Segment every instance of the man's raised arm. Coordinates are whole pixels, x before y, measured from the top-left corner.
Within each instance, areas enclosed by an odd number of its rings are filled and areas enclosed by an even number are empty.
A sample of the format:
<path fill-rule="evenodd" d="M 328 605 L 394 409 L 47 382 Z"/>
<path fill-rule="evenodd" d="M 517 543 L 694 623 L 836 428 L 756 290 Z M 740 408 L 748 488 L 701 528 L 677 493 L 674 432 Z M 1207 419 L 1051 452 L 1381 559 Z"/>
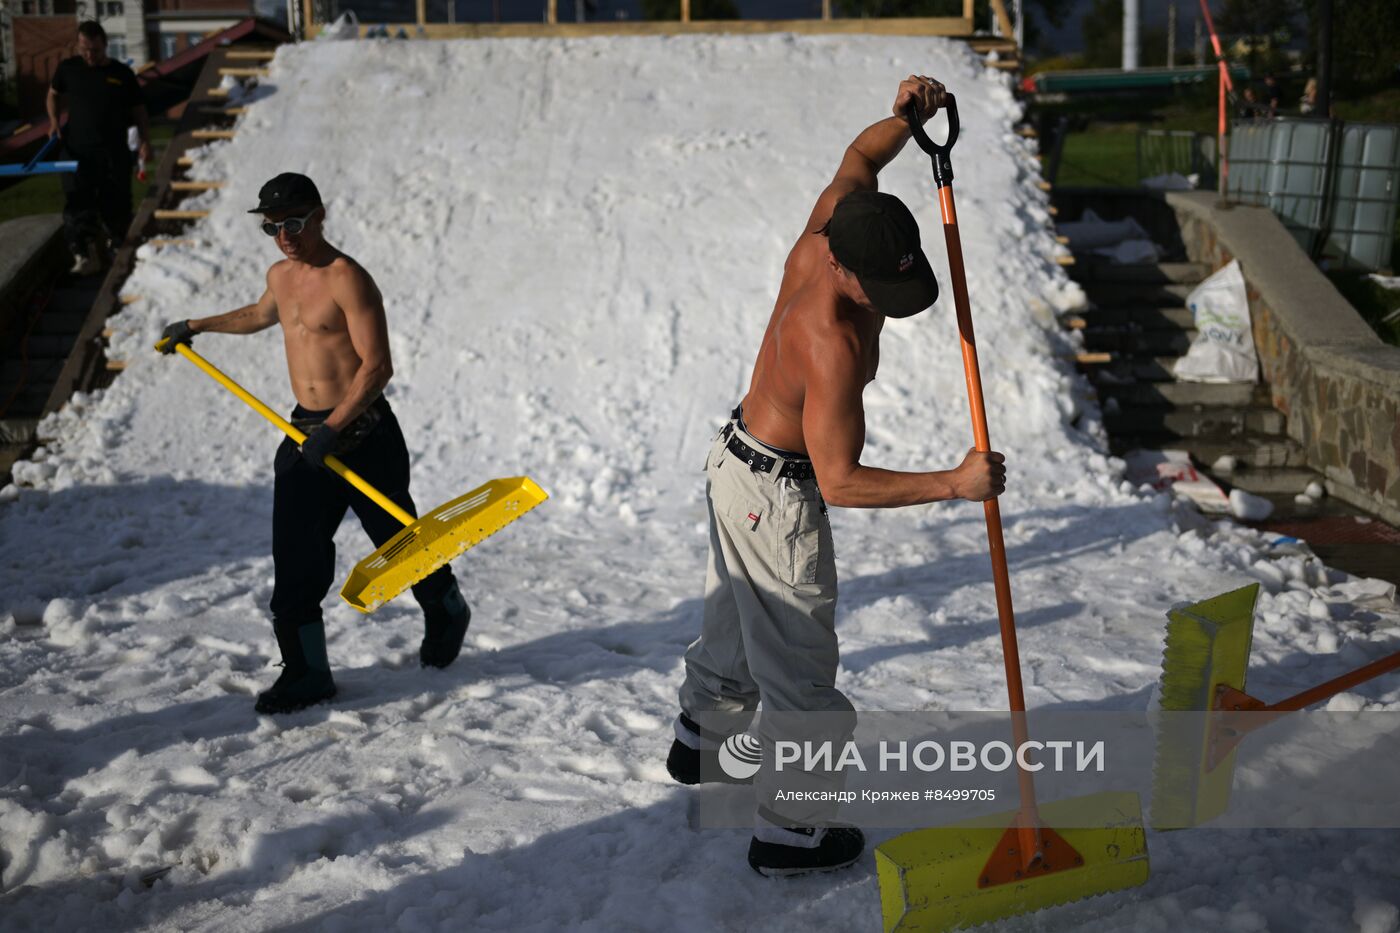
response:
<path fill-rule="evenodd" d="M 917 101 L 924 119 L 929 119 L 944 102 L 946 89 L 938 82 L 925 76 L 912 75 L 900 83 L 893 109 L 894 115 L 867 127 L 847 148 L 833 180 L 820 194 L 804 231 L 804 237 L 821 229 L 830 218 L 837 202 L 848 193 L 857 190 L 877 190 L 877 175 L 900 152 L 911 136 L 903 114 L 911 101 Z"/>

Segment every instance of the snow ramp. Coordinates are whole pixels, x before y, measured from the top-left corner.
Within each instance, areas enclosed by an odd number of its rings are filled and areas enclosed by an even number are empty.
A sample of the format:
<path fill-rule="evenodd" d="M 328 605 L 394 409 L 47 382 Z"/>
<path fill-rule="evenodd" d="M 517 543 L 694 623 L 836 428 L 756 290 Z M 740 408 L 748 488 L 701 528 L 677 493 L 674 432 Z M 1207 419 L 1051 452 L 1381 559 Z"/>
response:
<path fill-rule="evenodd" d="M 1306 626 L 1368 638 L 1344 613 L 1307 623 L 1310 600 L 1338 600 L 1337 578 L 1299 558 L 1270 558 L 1257 535 L 1228 527 L 1210 535 L 1181 528 L 1166 499 L 1130 489 L 1105 447 L 1052 315 L 1078 296 L 1058 268 L 1030 145 L 1011 131 L 1019 112 L 1005 77 L 984 68 L 964 45 L 940 39 L 770 36 L 312 43 L 282 49 L 235 138 L 202 151 L 194 175 L 227 183 L 190 205 L 209 208 L 190 246 L 146 247 L 125 291 L 141 297 L 114 320 L 113 354 L 131 363 L 110 390 L 76 399 L 45 427 L 57 440 L 17 470 L 1 507 L 0 842 L 4 925 L 166 929 L 870 929 L 878 918 L 871 865 L 813 884 L 771 885 L 744 866 L 745 835 L 687 830 L 685 792 L 668 782 L 663 765 L 684 647 L 697 631 L 705 549 L 702 467 L 707 442 L 742 393 L 789 248 L 850 139 L 889 110 L 899 78 L 933 74 L 959 95 L 963 132 L 955 154 L 959 207 L 994 445 L 1007 454 L 1013 482 L 1002 504 L 1033 707 L 1052 703 L 1141 708 L 1156 677 L 1166 607 L 1255 578 L 1271 581 L 1262 606 L 1276 621 L 1256 647 L 1281 646 Z M 475 616 L 463 657 L 446 672 L 418 670 L 419 612 L 404 598 L 366 619 L 328 600 L 327 627 L 341 695 L 334 705 L 275 720 L 253 717 L 251 696 L 276 676 L 269 622 L 272 429 L 185 363 L 149 351 L 164 323 L 254 302 L 277 251 L 247 214 L 263 181 L 288 169 L 312 175 L 327 200 L 329 238 L 371 270 L 385 296 L 397 375 L 388 393 L 409 438 L 417 502 L 438 503 L 490 477 L 529 473 L 553 494 L 545 505 L 456 562 Z M 1000 708 L 1005 698 L 980 506 L 962 503 L 887 512 L 832 511 L 842 585 L 842 685 L 859 709 Z M 1177 871 L 1126 897 L 1061 908 L 1064 928 L 1172 929 L 1198 910 L 1217 910 L 1220 928 L 1263 929 L 1273 912 L 1305 903 L 1322 926 L 1341 929 L 1362 908 L 1385 912 L 1395 882 L 1362 905 L 1350 893 L 1361 866 L 1394 864 L 1394 839 L 1313 840 L 1308 859 L 1234 860 L 1229 880 L 1210 879 L 1197 836 L 1152 845 Z M 867 390 L 867 462 L 908 470 L 956 466 L 971 440 L 950 298 L 930 312 L 886 327 L 880 376 Z M 196 348 L 279 409 L 292 405 L 277 331 L 249 337 L 200 336 Z M 880 179 L 915 209 L 936 271 L 948 275 L 926 158 L 910 147 Z M 352 520 L 337 537 L 341 577 L 367 546 Z M 142 874 L 169 868 L 148 890 Z"/>

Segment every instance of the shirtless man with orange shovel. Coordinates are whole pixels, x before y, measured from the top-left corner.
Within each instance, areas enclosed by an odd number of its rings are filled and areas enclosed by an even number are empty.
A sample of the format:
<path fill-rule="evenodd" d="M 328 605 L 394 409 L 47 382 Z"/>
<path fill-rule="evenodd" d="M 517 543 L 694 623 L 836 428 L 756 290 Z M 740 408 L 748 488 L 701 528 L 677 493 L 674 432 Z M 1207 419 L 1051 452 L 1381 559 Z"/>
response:
<path fill-rule="evenodd" d="M 911 138 L 904 114 L 912 100 L 929 117 L 943 104 L 944 86 L 925 76 L 911 76 L 899 84 L 892 116 L 870 126 L 852 142 L 787 259 L 779 293 L 752 374 L 749 391 L 711 447 L 707 463 L 710 546 L 701 636 L 685 652 L 686 674 L 668 770 L 682 784 L 723 778 L 715 766 L 721 746 L 762 702 L 765 714 L 824 713 L 826 723 L 855 717 L 850 703 L 835 686 L 838 656 L 834 622 L 838 580 L 826 507 L 889 508 L 956 499 L 984 501 L 1005 489 L 1003 458 L 1000 453 L 971 451 L 955 470 L 902 473 L 861 464 L 865 431 L 862 392 L 877 372 L 880 334 L 887 319 L 910 317 L 935 303 L 938 285 L 921 247 L 917 222 L 897 197 L 877 192 L 877 176 Z M 825 828 L 821 808 L 780 814 L 760 806 L 749 853 L 750 865 L 764 875 L 790 875 L 851 865 L 865 844 L 858 828 Z M 760 721 L 759 734 L 769 748 L 774 738 Z"/>
<path fill-rule="evenodd" d="M 285 172 L 270 181 L 260 190 L 260 203 L 251 213 L 262 214 L 262 231 L 273 238 L 286 258 L 269 268 L 265 293 L 256 303 L 217 316 L 174 322 L 165 328 L 160 350 L 171 354 L 200 333 L 251 334 L 281 324 L 291 384 L 298 403 L 290 422 L 307 436 L 300 446 L 289 436 L 276 452 L 273 533 L 275 582 L 270 611 L 285 670 L 272 687 L 257 697 L 258 713 L 288 713 L 334 697 L 336 691 L 327 656 L 321 604 L 333 581 L 335 566 L 333 536 L 347 509 L 353 509 L 377 549 L 404 530 L 405 522 L 325 468 L 331 455 L 378 489 L 407 515 L 417 514 L 409 490 L 409 458 L 402 432 L 383 392 L 393 373 L 382 295 L 366 270 L 323 238 L 325 212 L 318 189 L 307 176 Z M 446 667 L 458 656 L 471 616 L 450 569 L 444 563 L 411 587 L 426 619 L 419 659 L 424 666 Z"/>

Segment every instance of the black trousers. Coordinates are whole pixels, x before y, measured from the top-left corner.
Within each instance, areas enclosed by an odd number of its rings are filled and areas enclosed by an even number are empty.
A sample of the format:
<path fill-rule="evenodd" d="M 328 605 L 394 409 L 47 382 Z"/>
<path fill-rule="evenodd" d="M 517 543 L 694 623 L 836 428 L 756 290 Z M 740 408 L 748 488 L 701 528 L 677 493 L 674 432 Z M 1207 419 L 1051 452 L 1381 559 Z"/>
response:
<path fill-rule="evenodd" d="M 64 174 L 61 179 L 66 201 L 63 213 L 65 238 L 70 250 L 76 254 L 82 254 L 89 243 L 101 235 L 104 227 L 114 246 L 119 247 L 125 239 L 132 220 L 132 158 L 123 136 L 119 145 L 75 146 L 65 141 L 66 157 L 77 159 L 78 172 Z"/>
<path fill-rule="evenodd" d="M 376 549 L 402 529 L 400 522 L 328 469 L 312 466 L 303 459 L 298 446 L 288 437 L 278 448 L 274 462 L 275 480 L 273 530 L 275 581 L 271 605 L 274 624 L 280 629 L 321 622 L 321 604 L 335 579 L 335 551 L 333 537 L 348 508 L 353 510 Z M 339 459 L 411 515 L 418 515 L 409 491 L 409 458 L 402 432 L 387 400 L 381 396 L 373 405 L 380 420 L 352 449 L 334 452 Z M 426 609 L 438 607 L 456 581 L 446 565 L 411 588 L 417 603 Z M 291 418 L 323 420 L 331 411 L 311 412 L 298 405 Z"/>

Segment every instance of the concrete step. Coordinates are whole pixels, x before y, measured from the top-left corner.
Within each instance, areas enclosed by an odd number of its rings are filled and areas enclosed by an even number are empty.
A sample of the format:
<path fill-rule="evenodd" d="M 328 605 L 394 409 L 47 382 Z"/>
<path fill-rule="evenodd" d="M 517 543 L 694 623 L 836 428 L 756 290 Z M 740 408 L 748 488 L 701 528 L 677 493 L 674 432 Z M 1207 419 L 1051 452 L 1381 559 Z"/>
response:
<path fill-rule="evenodd" d="M 1195 325 L 1193 313 L 1186 307 L 1126 307 L 1094 309 L 1064 315 L 1061 321 L 1071 324 L 1082 322 L 1084 328 L 1126 326 L 1131 325 L 1146 330 L 1193 330 Z"/>
<path fill-rule="evenodd" d="M 1119 386 L 1136 382 L 1175 382 L 1173 367 L 1180 356 L 1172 355 L 1157 356 L 1116 354 L 1110 362 L 1099 364 L 1085 364 L 1084 368 L 1095 387 Z"/>
<path fill-rule="evenodd" d="M 49 308 L 38 320 L 31 331 L 31 337 L 36 336 L 76 335 L 81 329 L 87 315 L 87 311 L 55 311 Z"/>
<path fill-rule="evenodd" d="M 1126 264 L 1114 263 L 1104 258 L 1090 255 L 1077 255 L 1075 265 L 1069 268 L 1070 277 L 1083 283 L 1118 283 L 1138 285 L 1154 285 L 1175 284 L 1195 286 L 1211 274 L 1209 264 L 1186 262 Z"/>
<path fill-rule="evenodd" d="M 1243 436 L 1247 434 L 1282 435 L 1285 428 L 1285 415 L 1271 407 L 1218 408 L 1195 405 L 1176 408 L 1121 408 L 1115 412 L 1106 406 L 1104 410 L 1104 423 L 1110 434 L 1145 435 L 1169 438 L 1187 438 L 1209 436 Z"/>
<path fill-rule="evenodd" d="M 1212 477 L 1223 486 L 1239 488 L 1260 495 L 1286 498 L 1302 493 L 1312 481 L 1325 484 L 1324 476 L 1307 467 L 1243 467 L 1228 473 L 1211 473 Z"/>
<path fill-rule="evenodd" d="M 1118 433 L 1111 436 L 1110 447 L 1116 455 L 1135 448 L 1158 449 L 1185 449 L 1199 462 L 1207 467 L 1226 454 L 1236 458 L 1240 466 L 1250 469 L 1302 467 L 1306 464 L 1303 448 L 1295 441 L 1285 436 L 1248 432 L 1241 434 L 1223 433 L 1207 434 L 1186 438 L 1141 432 L 1136 434 Z"/>
<path fill-rule="evenodd" d="M 59 358 L 66 359 L 76 341 L 76 333 L 40 335 L 31 335 L 27 343 L 28 356 L 32 360 L 50 358 Z"/>
<path fill-rule="evenodd" d="M 1266 407 L 1271 403 L 1268 387 L 1257 384 L 1215 384 L 1180 382 L 1136 382 L 1120 385 L 1104 384 L 1096 387 L 1102 402 L 1114 399 L 1122 409 L 1135 408 L 1170 408 L 1180 406 L 1228 407 Z"/>
<path fill-rule="evenodd" d="M 1137 356 L 1178 356 L 1186 353 L 1196 334 L 1196 330 L 1148 330 L 1132 325 L 1087 327 L 1083 330 L 1084 348 L 1089 351 L 1106 351 Z"/>
<path fill-rule="evenodd" d="M 1126 307 L 1180 307 L 1186 305 L 1186 298 L 1196 286 L 1191 284 L 1140 284 L 1087 282 L 1084 286 L 1088 298 L 1096 308 Z"/>

